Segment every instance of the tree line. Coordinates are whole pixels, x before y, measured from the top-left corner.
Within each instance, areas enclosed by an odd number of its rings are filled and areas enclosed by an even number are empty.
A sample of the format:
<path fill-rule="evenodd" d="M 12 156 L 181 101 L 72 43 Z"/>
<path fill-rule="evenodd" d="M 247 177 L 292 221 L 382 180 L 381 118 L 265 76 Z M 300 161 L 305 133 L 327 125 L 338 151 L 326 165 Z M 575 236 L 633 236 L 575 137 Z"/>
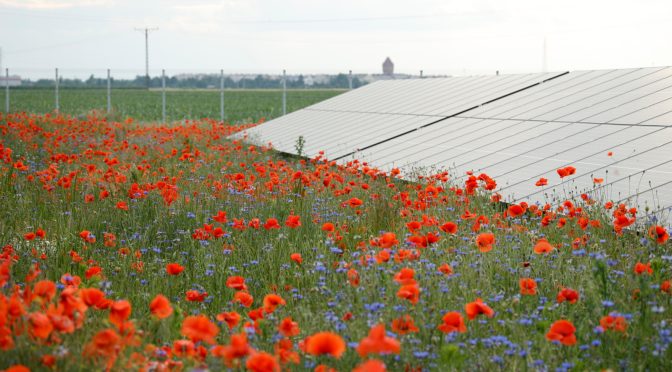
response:
<path fill-rule="evenodd" d="M 348 75 L 342 73 L 335 75 L 322 75 L 318 78 L 310 77 L 304 77 L 304 75 L 287 76 L 287 88 L 292 89 L 308 88 L 345 89 L 349 87 Z M 277 89 L 282 87 L 282 76 L 260 75 L 238 76 L 234 79 L 230 76 L 225 76 L 224 87 L 231 89 Z M 216 89 L 220 88 L 220 76 L 216 74 L 210 75 L 180 76 L 166 76 L 166 84 L 168 88 Z M 139 75 L 132 79 L 118 79 L 112 78 L 112 87 L 116 89 L 121 88 L 162 88 L 162 78 L 154 76 L 147 80 L 145 75 Z M 66 88 L 106 88 L 108 78 L 91 75 L 87 79 L 73 78 L 59 78 L 59 87 Z M 54 87 L 54 79 L 40 79 L 34 80 L 22 79 L 21 88 L 49 88 Z M 353 75 L 352 82 L 353 89 L 359 87 L 367 83 L 359 77 Z"/>

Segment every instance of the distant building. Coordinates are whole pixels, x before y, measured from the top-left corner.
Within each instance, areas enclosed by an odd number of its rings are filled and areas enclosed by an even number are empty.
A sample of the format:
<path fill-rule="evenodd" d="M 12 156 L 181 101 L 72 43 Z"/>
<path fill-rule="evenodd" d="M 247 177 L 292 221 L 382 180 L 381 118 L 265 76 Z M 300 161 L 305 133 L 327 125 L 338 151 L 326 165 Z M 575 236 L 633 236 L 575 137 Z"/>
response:
<path fill-rule="evenodd" d="M 383 70 L 383 74 L 389 76 L 393 76 L 394 74 L 394 65 L 390 58 L 388 56 L 383 63 L 382 66 Z"/>
<path fill-rule="evenodd" d="M 0 88 L 3 88 L 8 85 L 8 86 L 13 87 L 20 86 L 21 84 L 21 80 L 20 76 L 19 76 L 13 75 L 15 76 L 9 76 L 7 79 L 5 76 L 1 76 L 0 79 Z"/>

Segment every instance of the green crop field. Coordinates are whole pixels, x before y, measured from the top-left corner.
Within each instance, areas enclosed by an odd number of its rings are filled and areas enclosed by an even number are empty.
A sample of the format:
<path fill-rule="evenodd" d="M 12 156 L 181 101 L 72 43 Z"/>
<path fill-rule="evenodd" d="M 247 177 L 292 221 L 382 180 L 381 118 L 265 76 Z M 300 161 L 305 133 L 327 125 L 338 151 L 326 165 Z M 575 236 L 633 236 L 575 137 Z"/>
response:
<path fill-rule="evenodd" d="M 282 115 L 282 90 L 225 90 L 225 120 L 232 122 L 255 122 L 261 119 L 270 119 Z M 168 121 L 207 118 L 220 119 L 220 93 L 216 90 L 167 90 L 166 95 L 166 113 Z M 162 94 L 160 90 L 130 89 L 112 89 L 113 119 L 129 117 L 143 121 L 156 121 L 162 119 Z M 82 115 L 94 110 L 105 111 L 107 106 L 106 89 L 65 88 L 60 90 L 60 113 L 74 115 Z M 10 90 L 10 112 L 21 112 L 45 113 L 53 111 L 55 107 L 55 93 L 53 89 L 25 89 L 19 88 Z M 332 97 L 344 91 L 336 89 L 306 90 L 287 90 L 287 111 L 291 112 Z M 4 111 L 5 91 L 3 88 L 0 92 L 0 106 Z"/>

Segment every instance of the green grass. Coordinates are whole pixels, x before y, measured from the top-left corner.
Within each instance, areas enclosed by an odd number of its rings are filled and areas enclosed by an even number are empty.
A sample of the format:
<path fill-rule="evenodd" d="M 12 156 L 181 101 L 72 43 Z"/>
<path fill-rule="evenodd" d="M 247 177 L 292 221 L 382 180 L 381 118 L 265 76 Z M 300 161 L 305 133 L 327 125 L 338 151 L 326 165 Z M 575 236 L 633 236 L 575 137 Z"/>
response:
<path fill-rule="evenodd" d="M 254 122 L 264 119 L 268 120 L 282 115 L 282 90 L 225 90 L 225 120 L 232 122 Z M 167 90 L 166 95 L 166 115 L 168 121 L 187 119 L 220 118 L 220 94 L 218 90 Z M 113 113 L 111 117 L 121 120 L 127 116 L 142 121 L 158 121 L 162 119 L 162 94 L 160 90 L 129 89 L 114 89 L 111 94 Z M 62 88 L 60 92 L 60 113 L 72 115 L 82 115 L 92 110 L 107 111 L 107 94 L 105 89 L 90 89 Z M 55 91 L 50 89 L 34 89 L 18 88 L 10 90 L 10 112 L 21 112 L 45 113 L 54 111 L 55 106 Z M 336 89 L 317 89 L 313 90 L 287 90 L 287 112 L 291 112 L 330 98 L 344 91 Z M 5 110 L 5 90 L 0 88 L 0 109 Z"/>

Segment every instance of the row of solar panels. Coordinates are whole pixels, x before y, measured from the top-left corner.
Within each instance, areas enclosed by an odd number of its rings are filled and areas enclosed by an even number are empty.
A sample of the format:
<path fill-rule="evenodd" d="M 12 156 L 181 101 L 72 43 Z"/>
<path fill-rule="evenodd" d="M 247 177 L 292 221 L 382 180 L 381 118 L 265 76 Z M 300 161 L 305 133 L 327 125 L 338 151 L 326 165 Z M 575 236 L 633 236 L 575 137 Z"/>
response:
<path fill-rule="evenodd" d="M 321 150 L 330 158 L 344 163 L 358 158 L 384 170 L 399 168 L 405 176 L 448 170 L 456 181 L 464 178 L 467 171 L 487 173 L 498 182 L 498 191 L 508 202 L 558 202 L 588 192 L 598 197 L 639 206 L 641 213 L 667 219 L 672 203 L 672 67 L 602 70 L 536 74 L 381 81 L 338 96 L 248 130 L 248 140 L 261 144 L 271 143 L 280 151 L 296 154 L 296 141 L 301 135 L 305 142 L 303 154 L 314 157 Z M 572 165 L 578 172 L 562 180 L 555 170 Z M 541 187 L 534 185 L 539 178 L 548 178 L 548 185 Z M 603 179 L 602 184 L 594 183 L 595 178 Z"/>

